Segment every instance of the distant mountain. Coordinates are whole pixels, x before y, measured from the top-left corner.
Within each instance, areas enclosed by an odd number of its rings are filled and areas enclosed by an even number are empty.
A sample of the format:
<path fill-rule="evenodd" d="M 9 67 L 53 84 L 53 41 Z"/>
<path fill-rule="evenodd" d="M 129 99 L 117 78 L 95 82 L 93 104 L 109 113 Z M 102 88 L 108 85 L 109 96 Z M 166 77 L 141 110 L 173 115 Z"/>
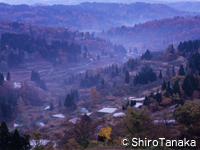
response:
<path fill-rule="evenodd" d="M 200 2 L 196 2 L 186 1 L 188 2 L 183 2 L 169 3 L 167 5 L 176 9 L 184 11 L 199 12 L 200 12 L 200 8 L 199 10 L 200 6 Z"/>
<path fill-rule="evenodd" d="M 43 6 L 49 6 L 46 4 L 40 3 L 36 3 L 30 6 L 34 7 Z"/>
<path fill-rule="evenodd" d="M 193 16 L 199 13 L 194 13 L 182 11 L 177 10 L 168 6 L 164 4 L 154 4 L 138 2 L 129 4 L 109 3 L 90 3 L 86 2 L 78 5 L 62 5 L 44 6 L 34 7 L 26 5 L 11 5 L 0 3 L 0 19 L 7 19 L 30 24 L 36 24 L 48 26 L 61 27 L 66 27 L 72 30 L 82 30 L 86 29 L 93 30 L 103 30 L 115 26 L 129 25 L 132 26 L 136 23 L 143 23 L 150 20 L 166 18 L 171 18 L 175 16 Z"/>
<path fill-rule="evenodd" d="M 197 17 L 186 18 L 182 17 L 166 18 L 166 19 L 150 21 L 142 24 L 138 24 L 132 27 L 123 26 L 119 27 L 114 27 L 109 29 L 104 32 L 100 33 L 103 38 L 107 38 L 111 39 L 112 42 L 120 44 L 121 43 L 125 44 L 129 42 L 134 43 L 141 43 L 151 45 L 155 47 L 155 46 L 159 46 L 160 47 L 166 44 L 187 40 L 200 39 L 200 16 L 195 16 Z"/>

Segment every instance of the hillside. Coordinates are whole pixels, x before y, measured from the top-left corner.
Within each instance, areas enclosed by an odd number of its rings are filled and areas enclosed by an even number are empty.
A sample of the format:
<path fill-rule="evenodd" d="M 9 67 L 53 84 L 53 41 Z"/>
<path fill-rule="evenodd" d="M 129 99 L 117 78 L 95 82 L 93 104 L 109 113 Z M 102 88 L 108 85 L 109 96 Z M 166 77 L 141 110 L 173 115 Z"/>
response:
<path fill-rule="evenodd" d="M 108 51 L 112 48 L 113 48 L 112 43 L 109 41 L 98 37 L 94 38 L 94 34 L 90 34 L 89 32 L 78 32 L 80 31 L 73 32 L 67 29 L 62 27 L 58 28 L 48 26 L 34 25 L 26 24 L 18 22 L 14 22 L 14 21 L 0 19 L 0 34 L 7 32 L 14 33 L 23 34 L 27 34 L 34 37 L 35 38 L 39 37 L 40 38 L 45 38 L 45 39 L 49 45 L 52 41 L 58 40 L 61 41 L 66 41 L 69 43 L 73 43 L 81 45 L 83 48 L 83 46 L 87 46 L 88 50 L 94 51 L 99 51 L 103 50 Z"/>
<path fill-rule="evenodd" d="M 49 26 L 60 27 L 66 27 L 72 30 L 76 30 L 77 29 L 82 30 L 86 29 L 93 30 L 104 30 L 113 26 L 132 25 L 136 23 L 142 23 L 150 20 L 166 18 L 170 18 L 176 16 L 192 16 L 197 15 L 197 13 L 193 13 L 181 11 L 175 9 L 168 6 L 164 4 L 154 4 L 138 2 L 129 4 L 107 3 L 90 3 L 86 2 L 78 5 L 64 5 L 42 6 L 34 7 L 26 5 L 11 5 L 0 3 L 0 19 L 7 19 L 20 22 L 32 24 L 36 24 Z"/>
<path fill-rule="evenodd" d="M 183 0 L 182 2 L 168 3 L 167 5 L 174 8 L 178 10 L 184 11 L 199 12 L 200 12 L 199 8 L 200 6 L 200 2 L 196 1 L 197 2 L 192 1 L 194 2 L 189 1 L 185 1 L 185 3 Z"/>
<path fill-rule="evenodd" d="M 104 32 L 102 32 L 100 36 L 104 37 L 105 38 L 110 38 L 113 43 L 123 43 L 124 45 L 129 43 L 133 44 L 134 43 L 142 43 L 143 48 L 144 47 L 150 44 L 151 49 L 155 49 L 157 47 L 161 47 L 167 44 L 169 44 L 173 42 L 175 43 L 180 41 L 198 39 L 200 38 L 199 34 L 200 32 L 199 23 L 200 25 L 200 19 L 199 15 L 194 17 L 188 18 L 180 17 L 168 18 L 160 20 L 155 20 L 151 21 L 141 24 L 137 24 L 134 26 L 128 26 L 114 27 L 109 29 Z"/>

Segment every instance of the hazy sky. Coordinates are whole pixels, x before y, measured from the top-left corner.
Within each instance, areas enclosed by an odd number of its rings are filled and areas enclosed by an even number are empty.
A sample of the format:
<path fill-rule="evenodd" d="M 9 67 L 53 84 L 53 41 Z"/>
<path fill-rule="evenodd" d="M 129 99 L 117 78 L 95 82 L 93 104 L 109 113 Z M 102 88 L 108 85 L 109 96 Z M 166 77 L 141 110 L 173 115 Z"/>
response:
<path fill-rule="evenodd" d="M 37 3 L 41 3 L 50 5 L 55 4 L 79 4 L 79 3 L 88 1 L 89 2 L 114 2 L 125 3 L 129 3 L 139 1 L 151 3 L 160 2 L 166 3 L 167 2 L 173 2 L 184 1 L 182 0 L 0 0 L 0 2 L 11 4 L 26 4 L 31 5 Z M 192 1 L 200 1 L 200 0 L 189 0 Z"/>

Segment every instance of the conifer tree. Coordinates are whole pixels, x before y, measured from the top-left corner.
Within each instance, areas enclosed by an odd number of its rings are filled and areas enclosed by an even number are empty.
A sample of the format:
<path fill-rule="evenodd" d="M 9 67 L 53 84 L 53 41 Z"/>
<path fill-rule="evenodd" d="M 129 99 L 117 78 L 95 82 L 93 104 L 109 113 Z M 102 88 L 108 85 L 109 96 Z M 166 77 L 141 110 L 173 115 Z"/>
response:
<path fill-rule="evenodd" d="M 6 80 L 9 81 L 10 81 L 10 73 L 8 71 L 7 74 Z"/>
<path fill-rule="evenodd" d="M 185 92 L 185 94 L 189 97 L 191 97 L 192 96 L 195 89 L 197 89 L 198 85 L 198 83 L 195 83 L 195 79 L 193 75 L 190 75 L 186 76 L 183 82 L 182 88 Z"/>
<path fill-rule="evenodd" d="M 134 100 L 135 101 L 131 101 L 131 107 L 135 106 L 136 105 L 136 101 Z"/>
<path fill-rule="evenodd" d="M 162 84 L 162 88 L 160 89 L 165 90 L 167 87 L 165 80 L 164 81 Z"/>
<path fill-rule="evenodd" d="M 71 107 L 72 106 L 71 103 L 71 98 L 69 92 L 66 96 L 64 106 L 67 107 Z"/>
<path fill-rule="evenodd" d="M 74 97 L 73 93 L 69 94 L 71 93 L 68 93 L 65 99 L 65 101 L 64 106 L 68 108 L 70 107 L 74 107 L 72 108 L 75 109 L 77 108 Z"/>
<path fill-rule="evenodd" d="M 170 72 L 168 67 L 166 74 L 168 76 L 170 76 Z"/>
<path fill-rule="evenodd" d="M 173 65 L 172 74 L 172 76 L 176 76 L 175 70 Z"/>
<path fill-rule="evenodd" d="M 101 83 L 103 87 L 104 83 L 104 79 L 102 79 L 102 83 Z"/>
<path fill-rule="evenodd" d="M 31 81 L 35 81 L 35 70 L 33 68 L 31 75 Z"/>
<path fill-rule="evenodd" d="M 130 81 L 130 76 L 128 71 L 126 71 L 125 79 L 125 83 L 127 83 L 127 85 Z"/>
<path fill-rule="evenodd" d="M 185 72 L 182 64 L 181 63 L 179 70 L 179 75 L 184 76 L 185 74 Z"/>
<path fill-rule="evenodd" d="M 162 71 L 160 70 L 159 77 L 161 80 L 162 76 Z"/>
<path fill-rule="evenodd" d="M 43 78 L 40 82 L 40 88 L 43 88 L 41 89 L 46 90 L 46 85 L 44 80 Z"/>
<path fill-rule="evenodd" d="M 50 106 L 49 111 L 53 111 L 54 109 L 53 103 L 51 102 Z"/>
<path fill-rule="evenodd" d="M 18 111 L 19 109 L 20 115 L 25 111 L 24 105 L 25 106 L 24 102 L 21 96 L 20 96 L 17 102 L 18 106 Z"/>
<path fill-rule="evenodd" d="M 94 104 L 99 103 L 100 98 L 99 94 L 94 86 L 92 88 L 91 86 L 90 93 L 90 101 Z"/>
<path fill-rule="evenodd" d="M 145 101 L 144 99 L 143 105 L 148 106 L 149 104 L 149 99 L 146 95 L 145 97 Z"/>
<path fill-rule="evenodd" d="M 84 46 L 84 50 L 86 54 L 88 51 L 87 46 Z"/>
<path fill-rule="evenodd" d="M 22 142 L 23 150 L 30 150 L 31 149 L 30 140 L 30 135 L 26 134 L 23 134 L 25 135 L 20 138 L 22 138 Z"/>
<path fill-rule="evenodd" d="M 178 93 L 180 97 L 181 94 L 180 89 L 180 87 L 177 79 L 174 83 L 173 88 L 173 93 Z"/>
<path fill-rule="evenodd" d="M 3 121 L 1 122 L 0 131 L 0 149 L 3 150 L 7 150 L 8 148 L 9 143 L 10 145 L 10 137 L 11 139 L 10 135 L 7 125 L 5 121 Z"/>
<path fill-rule="evenodd" d="M 119 71 L 118 66 L 116 66 L 115 75 L 118 76 L 119 75 Z"/>
<path fill-rule="evenodd" d="M 97 56 L 97 59 L 99 62 L 100 58 L 99 53 Z"/>
<path fill-rule="evenodd" d="M 23 150 L 23 147 L 21 137 L 19 134 L 18 130 L 16 128 L 15 130 L 11 137 L 10 148 L 14 150 L 14 149 L 19 150 Z"/>
<path fill-rule="evenodd" d="M 4 80 L 4 76 L 3 73 L 0 73 L 0 85 L 2 85 Z"/>

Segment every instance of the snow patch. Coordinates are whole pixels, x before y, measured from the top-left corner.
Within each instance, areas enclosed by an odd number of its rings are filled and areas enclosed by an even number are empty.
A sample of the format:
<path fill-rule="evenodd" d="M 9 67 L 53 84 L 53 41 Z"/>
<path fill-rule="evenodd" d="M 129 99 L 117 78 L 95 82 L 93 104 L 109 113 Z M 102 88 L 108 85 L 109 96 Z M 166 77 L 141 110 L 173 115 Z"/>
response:
<path fill-rule="evenodd" d="M 166 122 L 163 120 L 154 120 L 154 123 L 162 122 Z M 166 120 L 167 123 L 171 123 L 176 121 L 175 120 Z"/>
<path fill-rule="evenodd" d="M 51 141 L 49 140 L 40 139 L 39 143 L 41 144 L 39 145 L 44 145 L 44 146 L 49 142 Z M 30 143 L 30 145 L 32 146 L 31 150 L 32 149 L 36 146 L 36 141 L 35 140 L 31 140 Z"/>
<path fill-rule="evenodd" d="M 121 112 L 113 114 L 114 117 L 118 117 L 125 116 L 125 113 Z"/>
<path fill-rule="evenodd" d="M 91 112 L 86 113 L 87 116 L 89 116 L 93 113 Z M 86 114 L 84 113 L 82 114 L 80 115 L 82 115 Z"/>
<path fill-rule="evenodd" d="M 59 114 L 55 114 L 57 115 L 53 115 L 53 117 L 61 118 L 65 118 L 65 115 Z"/>
<path fill-rule="evenodd" d="M 129 97 L 129 100 L 141 101 L 145 99 L 145 97 L 139 98 Z"/>
<path fill-rule="evenodd" d="M 88 113 L 89 112 L 86 108 L 82 108 L 82 112 L 84 113 Z"/>
<path fill-rule="evenodd" d="M 14 128 L 15 128 L 20 125 L 15 123 L 14 124 Z"/>
<path fill-rule="evenodd" d="M 50 108 L 50 106 L 48 106 L 44 108 L 46 110 Z"/>
<path fill-rule="evenodd" d="M 118 109 L 116 108 L 104 108 L 106 107 L 103 108 L 97 112 L 108 113 L 112 113 L 116 111 Z"/>
<path fill-rule="evenodd" d="M 40 122 L 39 125 L 43 127 L 44 126 L 46 125 L 42 122 Z"/>
<path fill-rule="evenodd" d="M 75 118 L 71 119 L 68 121 L 74 124 L 78 121 L 76 120 L 80 120 L 80 118 Z"/>
<path fill-rule="evenodd" d="M 21 83 L 17 82 L 14 82 L 14 88 L 21 88 Z"/>
<path fill-rule="evenodd" d="M 135 103 L 137 104 L 133 107 L 137 107 L 136 108 L 143 105 L 143 103 Z"/>

